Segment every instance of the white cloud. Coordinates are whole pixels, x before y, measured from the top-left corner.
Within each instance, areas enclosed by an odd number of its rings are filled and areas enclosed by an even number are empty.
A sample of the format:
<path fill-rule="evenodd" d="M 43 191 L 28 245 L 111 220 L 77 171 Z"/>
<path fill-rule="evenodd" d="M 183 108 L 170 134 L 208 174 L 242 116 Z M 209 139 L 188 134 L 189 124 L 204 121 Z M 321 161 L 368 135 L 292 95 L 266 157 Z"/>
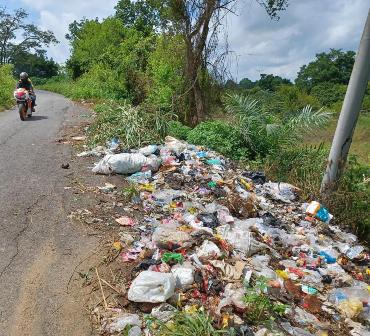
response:
<path fill-rule="evenodd" d="M 248 77 L 252 79 L 258 79 L 260 73 L 272 73 L 293 79 L 295 78 L 300 66 L 312 60 L 316 53 L 327 51 L 331 48 L 341 48 L 345 50 L 357 50 L 359 42 L 369 7 L 369 0 L 340 0 L 332 1 L 328 0 L 290 1 L 290 5 L 286 11 L 281 13 L 281 19 L 277 21 L 270 21 L 263 9 L 251 0 L 238 7 L 240 16 L 229 19 L 229 45 L 238 57 L 238 62 L 233 62 L 232 73 L 239 80 L 244 77 Z"/>

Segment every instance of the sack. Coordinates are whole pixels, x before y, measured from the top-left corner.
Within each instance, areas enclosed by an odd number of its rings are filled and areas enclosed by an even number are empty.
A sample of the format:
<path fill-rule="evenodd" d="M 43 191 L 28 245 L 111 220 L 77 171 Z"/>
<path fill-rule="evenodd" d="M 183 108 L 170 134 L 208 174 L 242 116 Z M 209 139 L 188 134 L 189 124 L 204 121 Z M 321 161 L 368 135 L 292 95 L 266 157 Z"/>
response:
<path fill-rule="evenodd" d="M 122 174 L 132 174 L 141 171 L 144 167 L 148 170 L 157 171 L 159 168 L 161 162 L 156 156 L 152 155 L 147 157 L 142 154 L 138 153 L 123 153 L 119 154 L 108 154 L 91 170 L 95 173 L 108 175 L 113 173 Z"/>

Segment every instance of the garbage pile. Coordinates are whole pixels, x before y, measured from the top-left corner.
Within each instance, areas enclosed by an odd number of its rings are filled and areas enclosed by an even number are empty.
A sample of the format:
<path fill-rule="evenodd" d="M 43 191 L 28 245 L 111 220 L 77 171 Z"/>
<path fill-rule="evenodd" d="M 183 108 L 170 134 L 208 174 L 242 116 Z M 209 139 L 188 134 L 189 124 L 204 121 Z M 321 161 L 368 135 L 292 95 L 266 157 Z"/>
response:
<path fill-rule="evenodd" d="M 152 310 L 150 316 L 167 324 L 178 310 L 192 312 L 202 309 L 209 313 L 222 329 L 232 328 L 236 335 L 370 335 L 370 254 L 357 240 L 356 236 L 331 224 L 332 216 L 324 206 L 315 201 L 303 204 L 299 202 L 299 189 L 287 183 L 268 182 L 262 172 L 244 171 L 227 159 L 214 152 L 168 137 L 162 146 L 152 145 L 130 153 L 108 154 L 94 167 L 93 172 L 104 174 L 132 174 L 126 178 L 139 192 L 139 197 L 132 197 L 132 203 L 141 205 L 141 218 L 122 217 L 116 220 L 123 227 L 134 229 L 138 240 L 122 231 L 120 262 L 134 265 L 131 279 L 127 279 L 127 298 L 133 304 L 126 309 L 116 309 L 103 323 L 102 332 L 114 334 L 129 329 L 129 335 L 151 335 L 150 329 L 138 307 L 142 304 L 149 304 Z M 261 312 L 271 324 L 268 330 L 260 320 L 252 321 L 249 314 L 255 307 L 249 295 L 255 288 L 255 295 L 263 295 L 275 307 L 283 307 L 279 314 L 271 310 Z M 256 288 L 256 284 L 264 282 L 267 286 Z"/>

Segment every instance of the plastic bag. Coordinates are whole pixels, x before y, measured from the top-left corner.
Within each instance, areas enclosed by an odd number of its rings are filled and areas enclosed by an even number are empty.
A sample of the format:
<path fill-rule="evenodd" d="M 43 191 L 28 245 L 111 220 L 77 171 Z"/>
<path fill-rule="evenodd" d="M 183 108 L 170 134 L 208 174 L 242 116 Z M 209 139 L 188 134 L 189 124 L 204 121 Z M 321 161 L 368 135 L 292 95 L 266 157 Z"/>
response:
<path fill-rule="evenodd" d="M 170 136 L 166 136 L 165 141 L 165 147 L 177 155 L 179 155 L 186 149 L 187 145 L 187 144 L 184 143 L 175 138 Z"/>
<path fill-rule="evenodd" d="M 189 263 L 180 266 L 179 265 L 175 265 L 171 270 L 171 271 L 174 276 L 176 280 L 176 287 L 179 288 L 185 288 L 191 286 L 194 282 L 194 267 Z"/>
<path fill-rule="evenodd" d="M 207 259 L 216 258 L 220 257 L 222 253 L 216 244 L 210 241 L 206 240 L 202 243 L 202 244 L 197 250 L 196 255 L 197 255 L 199 259 Z"/>
<path fill-rule="evenodd" d="M 158 149 L 158 146 L 156 145 L 148 145 L 148 146 L 141 148 L 137 151 L 140 151 L 138 152 L 146 156 L 148 156 L 155 153 Z"/>
<path fill-rule="evenodd" d="M 155 156 L 146 157 L 142 154 L 138 153 L 122 153 L 120 154 L 108 154 L 99 162 L 96 165 L 92 170 L 95 173 L 108 175 L 113 173 L 122 174 L 132 174 L 142 170 L 145 166 L 145 170 L 158 171 L 161 161 Z"/>
<path fill-rule="evenodd" d="M 296 194 L 299 190 L 298 188 L 290 184 L 286 183 L 280 183 L 268 182 L 270 183 L 265 183 L 263 186 L 263 190 L 273 198 L 273 199 L 283 201 L 281 202 L 289 203 L 295 200 L 296 198 Z"/>
<path fill-rule="evenodd" d="M 172 319 L 177 309 L 171 305 L 166 303 L 164 303 L 159 306 L 152 309 L 151 314 L 153 317 L 165 323 Z"/>
<path fill-rule="evenodd" d="M 240 280 L 242 276 L 244 268 L 245 268 L 246 264 L 246 262 L 241 261 L 237 261 L 235 262 L 235 266 L 228 264 L 223 260 L 210 260 L 209 263 L 214 267 L 220 269 L 223 274 L 224 278 L 231 281 L 236 280 Z"/>
<path fill-rule="evenodd" d="M 121 314 L 109 320 L 107 324 L 104 329 L 110 333 L 119 332 L 124 330 L 126 326 L 134 326 L 141 327 L 142 322 L 141 321 L 139 316 L 135 314 L 123 313 L 121 313 Z"/>
<path fill-rule="evenodd" d="M 231 227 L 230 225 L 226 225 L 217 229 L 218 233 L 230 244 L 236 249 L 244 253 L 247 258 L 262 250 L 268 249 L 268 246 L 262 243 L 261 243 L 254 239 L 252 233 L 248 229 L 248 224 L 244 228 L 240 225 Z"/>
<path fill-rule="evenodd" d="M 173 227 L 167 227 L 163 225 L 156 228 L 152 236 L 152 241 L 156 244 L 158 248 L 164 249 L 173 250 L 180 248 L 189 248 L 192 244 L 192 239 L 190 235 L 186 232 L 180 231 Z"/>
<path fill-rule="evenodd" d="M 136 277 L 132 283 L 128 292 L 128 300 L 136 302 L 146 302 L 155 303 L 164 302 L 168 299 L 174 294 L 175 284 L 175 280 L 174 276 L 170 273 L 161 273 L 150 271 L 143 271 Z"/>

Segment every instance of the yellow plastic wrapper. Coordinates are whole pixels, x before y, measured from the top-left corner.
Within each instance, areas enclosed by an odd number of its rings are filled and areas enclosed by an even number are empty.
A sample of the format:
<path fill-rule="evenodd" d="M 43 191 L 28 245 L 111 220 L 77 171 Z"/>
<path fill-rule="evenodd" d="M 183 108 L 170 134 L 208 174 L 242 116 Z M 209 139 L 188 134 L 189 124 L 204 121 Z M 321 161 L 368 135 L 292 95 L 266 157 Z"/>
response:
<path fill-rule="evenodd" d="M 223 315 L 222 318 L 222 329 L 224 329 L 228 327 L 230 318 L 229 313 L 228 315 L 227 313 Z"/>
<path fill-rule="evenodd" d="M 142 191 L 144 191 L 153 192 L 155 189 L 154 185 L 147 183 L 149 184 L 144 184 L 140 185 L 139 189 Z"/>
<path fill-rule="evenodd" d="M 284 280 L 288 280 L 289 278 L 289 276 L 286 271 L 281 270 L 277 270 L 275 271 L 278 277 Z"/>
<path fill-rule="evenodd" d="M 357 317 L 363 310 L 363 305 L 361 301 L 358 299 L 356 298 L 354 299 L 343 301 L 338 304 L 338 308 L 343 312 L 346 317 L 351 318 Z"/>
<path fill-rule="evenodd" d="M 240 181 L 241 183 L 245 188 L 246 190 L 250 191 L 252 189 L 252 185 L 243 179 L 241 177 Z"/>
<path fill-rule="evenodd" d="M 122 249 L 122 245 L 120 241 L 115 241 L 117 242 L 114 242 L 112 246 L 113 246 L 114 249 L 118 251 Z"/>

